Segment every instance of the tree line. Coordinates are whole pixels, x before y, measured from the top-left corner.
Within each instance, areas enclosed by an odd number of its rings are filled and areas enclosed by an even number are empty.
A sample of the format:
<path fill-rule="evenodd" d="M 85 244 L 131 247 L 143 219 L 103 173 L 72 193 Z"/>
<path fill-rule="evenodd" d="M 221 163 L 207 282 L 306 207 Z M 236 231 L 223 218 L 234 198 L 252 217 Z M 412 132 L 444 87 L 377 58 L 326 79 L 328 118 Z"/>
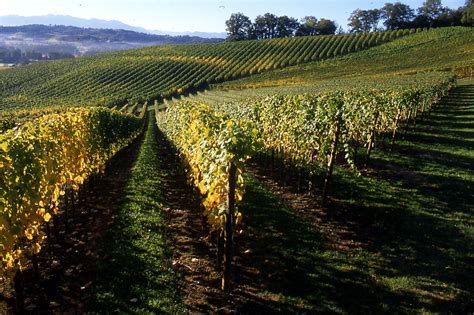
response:
<path fill-rule="evenodd" d="M 442 0 L 426 0 L 416 11 L 409 6 L 400 2 L 390 3 L 386 3 L 382 8 L 365 10 L 356 9 L 350 16 L 348 20 L 349 32 L 361 32 L 380 31 L 384 29 L 389 30 L 412 28 L 442 27 L 453 26 L 472 26 L 474 21 L 474 9 L 473 0 L 467 0 L 464 6 L 455 9 L 451 9 L 442 5 Z M 380 27 L 382 23 L 384 28 Z"/>
<path fill-rule="evenodd" d="M 442 0 L 426 0 L 416 11 L 409 6 L 400 2 L 387 3 L 381 8 L 365 10 L 357 9 L 352 12 L 348 20 L 348 32 L 365 32 L 414 28 L 457 26 L 474 26 L 474 0 L 466 0 L 465 5 L 456 9 L 451 9 L 442 5 Z M 263 39 L 298 36 L 331 35 L 337 33 L 344 33 L 341 27 L 338 27 L 335 21 L 323 18 L 318 20 L 315 16 L 307 16 L 298 21 L 296 18 L 285 16 L 278 16 L 271 13 L 257 16 L 253 22 L 241 12 L 233 13 L 226 23 L 227 39 L 232 41 L 250 39 Z"/>
<path fill-rule="evenodd" d="M 75 57 L 72 53 L 56 51 L 51 51 L 44 53 L 37 51 L 33 50 L 23 51 L 20 49 L 8 47 L 0 47 L 0 63 L 17 64 L 27 64 L 31 62 L 45 60 L 57 60 L 71 58 Z"/>
<path fill-rule="evenodd" d="M 226 29 L 228 33 L 228 40 L 261 39 L 301 36 L 318 35 L 330 35 L 336 32 L 337 27 L 334 21 L 323 18 L 319 20 L 313 16 L 307 16 L 299 21 L 295 18 L 285 16 L 279 16 L 269 13 L 262 15 L 258 15 L 253 22 L 241 12 L 232 14 L 230 18 L 226 22 Z"/>

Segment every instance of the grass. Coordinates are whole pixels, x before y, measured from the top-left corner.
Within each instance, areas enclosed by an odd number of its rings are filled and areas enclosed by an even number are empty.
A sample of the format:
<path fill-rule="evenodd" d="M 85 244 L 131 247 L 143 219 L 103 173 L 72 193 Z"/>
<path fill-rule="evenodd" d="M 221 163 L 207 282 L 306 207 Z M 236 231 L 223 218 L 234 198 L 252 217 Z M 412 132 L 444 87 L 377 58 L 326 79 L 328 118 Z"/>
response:
<path fill-rule="evenodd" d="M 335 251 L 323 249 L 323 235 L 308 222 L 301 219 L 290 209 L 284 205 L 264 187 L 254 179 L 250 179 L 245 199 L 241 209 L 246 218 L 247 228 L 247 237 L 251 238 L 253 254 L 251 260 L 257 264 L 258 270 L 270 279 L 264 289 L 258 292 L 258 300 L 267 300 L 261 305 L 249 302 L 242 306 L 242 312 L 283 313 L 343 312 L 351 310 L 350 304 L 354 303 L 352 310 L 356 307 L 357 301 L 366 300 L 372 295 L 368 294 L 372 280 L 365 272 L 354 266 L 359 260 Z M 360 305 L 359 310 L 366 309 L 373 303 L 365 302 Z M 350 294 L 351 298 L 347 299 Z"/>
<path fill-rule="evenodd" d="M 89 307 L 90 312 L 98 314 L 112 313 L 135 314 L 173 314 L 184 313 L 185 309 L 178 294 L 175 282 L 176 278 L 171 266 L 171 255 L 166 237 L 167 220 L 162 212 L 162 168 L 157 153 L 156 127 L 154 123 L 154 115 L 150 115 L 148 126 L 136 163 L 131 172 L 131 176 L 124 192 L 122 205 L 117 211 L 113 226 L 104 245 L 104 259 L 99 261 L 98 279 L 93 290 L 92 301 Z"/>
<path fill-rule="evenodd" d="M 251 260 L 268 262 L 260 264 L 261 271 L 271 276 L 265 292 L 258 292 L 259 298 L 271 297 L 271 301 L 259 306 L 264 313 L 297 313 L 332 312 L 344 314 L 413 313 L 469 313 L 473 311 L 474 276 L 474 152 L 473 148 L 474 134 L 474 86 L 472 81 L 462 85 L 402 140 L 398 141 L 392 152 L 378 150 L 374 153 L 369 176 L 359 176 L 340 168 L 336 172 L 333 187 L 333 202 L 329 211 L 338 215 L 341 224 L 351 223 L 367 233 L 370 245 L 346 250 L 328 248 L 324 243 L 327 236 L 317 224 L 304 220 L 275 197 L 270 191 L 255 180 L 251 180 L 242 209 L 248 225 L 247 230 L 254 252 Z M 245 311 L 255 310 L 257 304 L 243 305 Z"/>

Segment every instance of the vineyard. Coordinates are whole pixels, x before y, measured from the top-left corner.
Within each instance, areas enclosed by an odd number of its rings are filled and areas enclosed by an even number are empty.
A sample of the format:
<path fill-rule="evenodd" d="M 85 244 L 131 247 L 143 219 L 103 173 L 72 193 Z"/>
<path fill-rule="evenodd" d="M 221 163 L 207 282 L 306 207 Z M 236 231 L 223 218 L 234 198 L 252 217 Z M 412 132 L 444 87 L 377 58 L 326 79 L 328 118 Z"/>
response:
<path fill-rule="evenodd" d="M 361 50 L 393 40 L 416 31 L 404 30 L 365 34 L 309 37 L 202 45 L 163 46 L 102 55 L 52 63 L 44 63 L 1 72 L 0 109 L 63 104 L 115 106 L 130 103 L 158 100 L 192 90 L 201 88 L 209 84 L 238 78 L 261 72 L 333 57 Z"/>
<path fill-rule="evenodd" d="M 278 90 L 278 86 L 285 86 L 285 89 L 297 89 L 297 93 L 305 89 L 313 90 L 336 85 L 340 89 L 349 86 L 366 86 L 379 85 L 381 81 L 388 85 L 391 79 L 398 86 L 405 76 L 416 74 L 430 74 L 433 70 L 444 71 L 453 71 L 460 77 L 473 77 L 474 45 L 472 41 L 474 34 L 472 28 L 441 28 L 418 33 L 369 50 L 351 54 L 325 62 L 313 63 L 291 67 L 234 81 L 217 84 L 213 88 L 228 90 L 233 90 L 267 88 L 272 89 L 268 94 Z"/>
<path fill-rule="evenodd" d="M 474 310 L 472 280 L 473 199 L 473 86 L 474 34 L 472 28 L 451 27 L 442 29 L 397 31 L 230 42 L 215 44 L 161 46 L 25 66 L 0 72 L 0 258 L 0 312 L 105 313 L 326 313 L 445 313 L 468 313 Z"/>

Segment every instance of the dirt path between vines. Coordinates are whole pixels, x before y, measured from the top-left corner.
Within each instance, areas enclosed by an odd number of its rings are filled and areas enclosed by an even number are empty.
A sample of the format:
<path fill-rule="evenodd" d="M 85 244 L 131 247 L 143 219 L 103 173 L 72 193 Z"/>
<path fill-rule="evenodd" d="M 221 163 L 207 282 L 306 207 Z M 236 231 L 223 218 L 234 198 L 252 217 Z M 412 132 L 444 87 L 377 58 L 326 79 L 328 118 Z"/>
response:
<path fill-rule="evenodd" d="M 218 269 L 215 252 L 210 242 L 209 235 L 209 228 L 204 217 L 197 194 L 187 182 L 185 173 L 177 155 L 160 132 L 158 136 L 159 149 L 158 154 L 162 164 L 167 166 L 163 178 L 165 210 L 169 219 L 169 232 L 170 243 L 173 247 L 173 266 L 179 273 L 178 285 L 184 302 L 190 313 L 232 313 L 232 303 L 220 290 L 221 275 Z"/>

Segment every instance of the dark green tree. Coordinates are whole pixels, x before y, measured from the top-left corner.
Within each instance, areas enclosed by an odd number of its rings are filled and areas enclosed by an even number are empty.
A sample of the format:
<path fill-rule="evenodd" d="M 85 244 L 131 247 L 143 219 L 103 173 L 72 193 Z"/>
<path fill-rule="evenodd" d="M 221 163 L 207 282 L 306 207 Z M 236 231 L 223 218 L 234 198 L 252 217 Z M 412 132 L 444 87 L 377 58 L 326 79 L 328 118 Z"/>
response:
<path fill-rule="evenodd" d="M 317 25 L 318 33 L 320 35 L 332 35 L 336 33 L 337 27 L 335 22 L 331 20 L 322 18 L 323 19 L 320 19 Z"/>
<path fill-rule="evenodd" d="M 407 5 L 400 2 L 394 3 L 386 3 L 381 10 L 381 16 L 383 20 L 383 23 L 387 30 L 393 30 L 405 28 L 409 27 L 411 22 L 415 18 L 414 10 Z"/>
<path fill-rule="evenodd" d="M 285 15 L 286 16 L 281 16 L 278 18 L 278 22 L 276 32 L 276 37 L 290 37 L 294 36 L 295 32 L 296 32 L 300 25 L 297 19 L 289 17 Z"/>
<path fill-rule="evenodd" d="M 312 16 L 305 16 L 305 17 L 301 19 L 301 23 L 296 33 L 297 36 L 307 36 L 318 35 L 318 21 L 316 17 Z"/>
<path fill-rule="evenodd" d="M 462 17 L 461 18 L 461 22 L 463 25 L 474 26 L 474 1 L 472 0 L 467 0 L 464 8 L 463 9 Z"/>
<path fill-rule="evenodd" d="M 226 30 L 228 34 L 227 39 L 232 41 L 239 40 L 248 39 L 250 31 L 252 25 L 251 21 L 248 17 L 243 14 L 239 12 L 240 13 L 233 13 L 230 18 L 226 22 Z"/>
<path fill-rule="evenodd" d="M 263 15 L 258 15 L 255 19 L 252 29 L 252 37 L 258 39 L 267 39 L 276 37 L 277 33 L 277 28 L 279 23 L 279 19 L 275 14 L 267 13 Z"/>
<path fill-rule="evenodd" d="M 356 9 L 351 15 L 348 20 L 349 21 L 348 25 L 351 32 L 366 32 L 375 31 L 378 29 L 378 25 L 380 18 L 381 14 L 380 10 L 376 9 L 368 10 L 364 10 Z"/>
<path fill-rule="evenodd" d="M 440 0 L 426 0 L 423 4 L 418 10 L 418 14 L 425 17 L 429 22 L 431 27 L 435 25 L 435 21 L 439 19 L 439 17 L 445 13 L 447 9 L 442 5 L 442 1 Z"/>

